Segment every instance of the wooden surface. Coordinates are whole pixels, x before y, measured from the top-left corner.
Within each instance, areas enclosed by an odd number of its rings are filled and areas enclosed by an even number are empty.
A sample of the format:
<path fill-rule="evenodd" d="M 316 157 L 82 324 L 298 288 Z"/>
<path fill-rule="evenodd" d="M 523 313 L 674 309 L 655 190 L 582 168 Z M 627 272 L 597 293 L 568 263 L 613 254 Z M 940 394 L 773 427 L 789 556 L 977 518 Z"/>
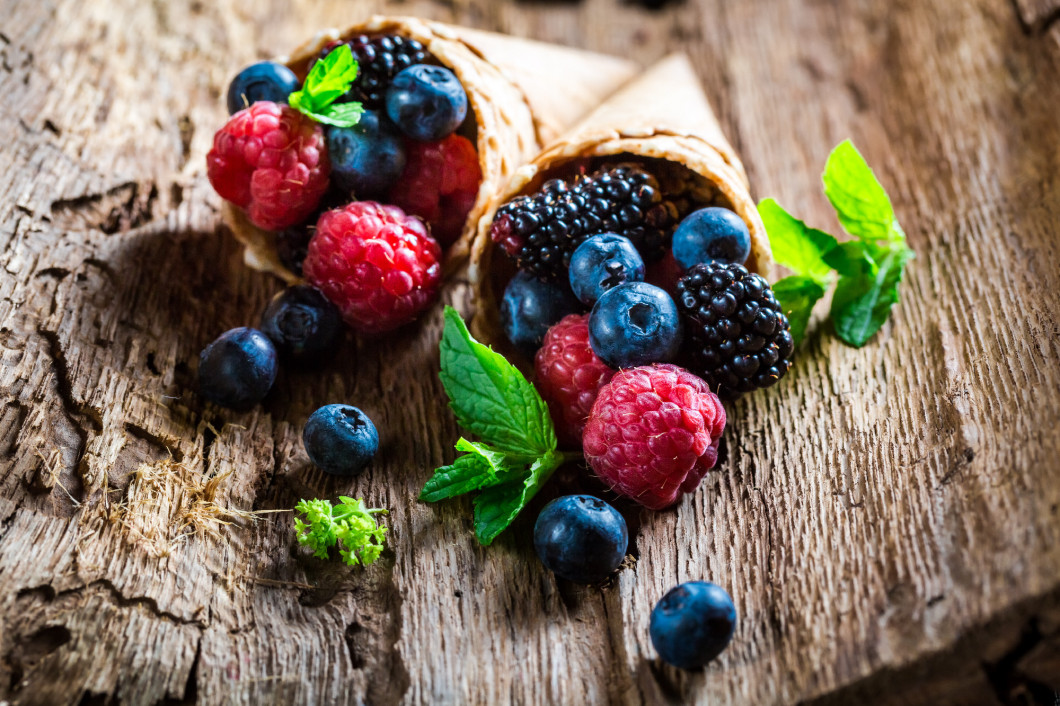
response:
<path fill-rule="evenodd" d="M 846 349 L 825 332 L 814 336 L 783 383 L 732 406 L 719 469 L 674 512 L 629 512 L 636 562 L 602 590 L 558 582 L 541 568 L 529 545 L 533 512 L 486 550 L 472 539 L 468 501 L 426 506 L 413 500 L 433 467 L 451 458 L 457 433 L 436 377 L 440 308 L 409 330 L 379 342 L 346 341 L 333 362 L 315 371 L 285 370 L 261 409 L 236 415 L 206 406 L 193 389 L 198 351 L 224 329 L 254 322 L 279 282 L 244 268 L 203 173 L 204 154 L 224 115 L 222 91 L 238 66 L 297 45 L 314 31 L 382 9 L 380 3 L 312 0 L 1 0 L 0 5 L 0 595 L 0 703 L 457 703 L 1050 703 L 1060 682 L 1060 27 L 1052 0 L 755 1 L 688 0 L 654 13 L 608 2 L 402 2 L 393 9 L 653 60 L 669 49 L 688 50 L 759 196 L 772 195 L 817 226 L 835 225 L 817 179 L 830 147 L 850 135 L 878 170 L 917 253 L 892 322 L 863 350 Z M 658 663 L 646 632 L 650 608 L 678 580 L 715 580 L 733 593 L 741 619 L 732 646 L 705 673 L 683 674 Z M 366 572 L 312 559 L 296 546 L 289 512 L 217 525 L 228 513 L 289 508 L 300 498 L 343 493 L 391 508 L 391 551 Z M 316 405 L 352 401 L 373 416 L 383 436 L 379 462 L 354 482 L 329 479 L 308 465 L 298 434 Z M 457 280 L 444 297 L 467 309 L 467 288 Z"/>

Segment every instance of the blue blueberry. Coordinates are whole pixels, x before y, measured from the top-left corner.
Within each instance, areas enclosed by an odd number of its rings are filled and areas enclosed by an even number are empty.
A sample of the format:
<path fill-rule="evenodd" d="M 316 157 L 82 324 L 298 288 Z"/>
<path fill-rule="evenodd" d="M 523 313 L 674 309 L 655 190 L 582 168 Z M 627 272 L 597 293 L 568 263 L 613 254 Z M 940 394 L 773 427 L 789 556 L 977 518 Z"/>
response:
<path fill-rule="evenodd" d="M 240 71 L 230 83 L 227 94 L 227 107 L 231 115 L 258 101 L 271 101 L 279 103 L 286 103 L 290 94 L 299 89 L 299 80 L 292 70 L 282 64 L 268 61 L 263 61 L 251 65 Z"/>
<path fill-rule="evenodd" d="M 332 346 L 341 328 L 341 315 L 335 306 L 317 289 L 308 285 L 295 285 L 280 292 L 270 301 L 262 316 L 261 329 L 273 342 L 281 353 L 295 357 L 306 356 L 325 351 Z"/>
<path fill-rule="evenodd" d="M 668 293 L 659 287 L 643 282 L 633 282 L 618 286 L 604 293 L 594 306 L 589 319 L 590 344 L 596 354 L 608 365 L 614 368 L 626 368 L 672 360 L 678 353 L 682 340 L 682 329 L 676 305 Z"/>
<path fill-rule="evenodd" d="M 205 398 L 219 405 L 238 410 L 248 409 L 262 400 L 272 387 L 278 368 L 276 348 L 270 339 L 262 332 L 256 329 L 243 327 L 227 331 L 202 351 L 198 370 L 200 391 Z"/>
<path fill-rule="evenodd" d="M 569 495 L 552 500 L 543 508 L 536 521 L 534 531 L 534 548 L 545 567 L 561 577 L 577 583 L 592 584 L 602 581 L 611 575 L 625 558 L 628 542 L 628 530 L 625 520 L 611 505 L 600 499 L 589 495 Z"/>
<path fill-rule="evenodd" d="M 606 291 L 626 282 L 643 281 L 645 273 L 645 266 L 643 260 L 631 241 L 623 236 L 611 233 L 606 233 L 589 237 L 577 247 L 571 256 L 569 270 L 569 280 L 575 296 L 586 305 L 592 305 Z"/>
<path fill-rule="evenodd" d="M 387 93 L 386 102 L 387 114 L 405 135 L 419 141 L 437 141 L 454 132 L 466 118 L 468 107 L 467 95 L 459 80 L 453 72 L 444 67 L 424 64 L 418 64 L 403 70 L 395 76 Z"/>
<path fill-rule="evenodd" d="M 316 410 L 308 419 L 303 430 L 303 444 L 311 461 L 325 472 L 336 475 L 351 476 L 361 472 L 378 451 L 379 439 L 376 427 L 364 412 L 353 406 L 342 404 L 330 404 Z"/>
<path fill-rule="evenodd" d="M 365 111 L 356 125 L 347 128 L 334 126 L 326 128 L 326 141 L 331 164 L 331 177 L 336 186 L 347 192 L 351 192 L 359 199 L 376 197 L 385 193 L 401 175 L 406 162 L 406 156 L 403 139 L 397 129 L 386 117 L 375 111 Z"/>
<path fill-rule="evenodd" d="M 525 272 L 518 272 L 505 289 L 500 308 L 501 322 L 508 339 L 525 354 L 532 356 L 540 346 L 545 334 L 551 326 L 565 316 L 579 310 L 580 306 L 569 289 L 556 283 L 544 282 Z"/>
<path fill-rule="evenodd" d="M 708 207 L 696 211 L 685 218 L 674 232 L 672 243 L 673 254 L 678 263 L 686 269 L 695 265 L 715 261 L 738 264 L 743 264 L 749 255 L 751 245 L 749 229 L 744 221 L 734 212 L 726 208 L 718 207 Z"/>
<path fill-rule="evenodd" d="M 669 591 L 653 608 L 650 618 L 650 634 L 654 647 L 665 662 L 683 669 L 696 669 L 704 666 L 716 657 L 729 643 L 734 633 L 736 622 L 736 611 L 731 597 L 724 589 L 712 583 L 700 581 L 691 581 L 679 585 Z"/>

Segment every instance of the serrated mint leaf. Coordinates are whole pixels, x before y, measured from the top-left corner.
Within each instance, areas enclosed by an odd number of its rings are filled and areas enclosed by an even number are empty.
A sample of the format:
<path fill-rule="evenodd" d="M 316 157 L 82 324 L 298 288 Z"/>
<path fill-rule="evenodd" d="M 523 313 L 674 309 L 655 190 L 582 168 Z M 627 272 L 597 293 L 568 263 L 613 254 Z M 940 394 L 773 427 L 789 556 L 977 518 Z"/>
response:
<path fill-rule="evenodd" d="M 797 346 L 804 340 L 808 322 L 815 304 L 825 293 L 825 288 L 813 277 L 801 275 L 795 275 L 780 280 L 773 285 L 773 290 L 776 297 L 789 321 L 792 335 Z"/>
<path fill-rule="evenodd" d="M 453 497 L 486 487 L 497 479 L 489 465 L 480 456 L 468 454 L 460 456 L 451 465 L 438 468 L 421 491 L 419 499 L 428 502 L 434 502 Z"/>
<path fill-rule="evenodd" d="M 850 234 L 864 240 L 904 241 L 905 236 L 896 218 L 890 199 L 871 169 L 849 139 L 836 147 L 829 156 L 822 178 L 826 195 L 835 209 L 842 225 Z"/>
<path fill-rule="evenodd" d="M 823 286 L 830 279 L 831 269 L 822 256 L 837 245 L 836 238 L 822 231 L 811 228 L 791 215 L 773 199 L 765 199 L 757 207 L 766 229 L 775 260 L 799 275 L 808 276 Z"/>
<path fill-rule="evenodd" d="M 832 300 L 831 315 L 837 336 L 844 342 L 855 347 L 861 347 L 879 330 L 887 319 L 893 306 L 898 300 L 898 285 L 902 278 L 905 264 L 913 257 L 913 251 L 904 247 L 890 249 L 878 263 L 878 271 L 874 277 L 866 276 L 855 277 L 845 276 L 840 277 Z"/>
<path fill-rule="evenodd" d="M 536 390 L 518 370 L 501 355 L 472 338 L 459 314 L 451 307 L 446 307 L 444 328 L 440 346 L 441 360 L 440 378 L 450 399 L 450 405 L 461 427 L 475 434 L 500 451 L 536 457 L 556 448 L 556 437 L 547 407 Z"/>
<path fill-rule="evenodd" d="M 314 113 L 314 119 L 320 122 L 339 127 L 351 127 L 355 125 L 359 122 L 364 110 L 363 106 L 357 102 L 348 103 L 334 104 L 326 106 L 322 112 L 318 113 Z"/>
<path fill-rule="evenodd" d="M 878 269 L 874 255 L 881 249 L 867 241 L 854 240 L 841 243 L 824 255 L 824 261 L 841 275 L 858 277 L 863 276 L 874 277 Z"/>
<path fill-rule="evenodd" d="M 334 101 L 346 94 L 358 72 L 358 66 L 348 45 L 342 44 L 314 64 L 305 80 L 301 89 L 291 94 L 288 99 L 289 105 L 316 121 L 341 127 L 348 127 L 357 123 L 363 109 L 360 103 L 354 102 L 334 105 Z"/>
<path fill-rule="evenodd" d="M 478 542 L 487 546 L 505 529 L 512 523 L 519 513 L 564 460 L 563 454 L 553 451 L 537 459 L 531 466 L 523 479 L 510 481 L 486 489 L 474 500 L 475 514 L 475 531 Z"/>

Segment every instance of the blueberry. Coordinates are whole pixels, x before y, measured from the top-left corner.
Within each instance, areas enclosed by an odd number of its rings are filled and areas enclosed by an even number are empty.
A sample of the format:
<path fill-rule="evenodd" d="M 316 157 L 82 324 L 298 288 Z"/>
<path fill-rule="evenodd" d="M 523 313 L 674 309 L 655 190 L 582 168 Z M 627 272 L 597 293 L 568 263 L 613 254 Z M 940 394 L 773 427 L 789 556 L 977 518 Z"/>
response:
<path fill-rule="evenodd" d="M 675 259 L 685 269 L 697 264 L 718 261 L 728 263 L 743 264 L 749 255 L 751 246 L 749 229 L 744 221 L 734 212 L 726 208 L 718 207 L 709 207 L 695 211 L 683 220 L 673 234 L 672 248 Z"/>
<path fill-rule="evenodd" d="M 571 257 L 569 271 L 570 283 L 575 296 L 585 304 L 592 305 L 606 291 L 626 282 L 643 281 L 645 273 L 645 266 L 643 260 L 633 244 L 628 238 L 613 233 L 606 233 L 589 237 L 577 247 Z"/>
<path fill-rule="evenodd" d="M 625 520 L 611 505 L 600 499 L 589 495 L 569 495 L 552 500 L 542 510 L 537 519 L 534 530 L 534 547 L 544 566 L 561 577 L 577 583 L 592 584 L 602 581 L 612 574 L 624 559 L 628 543 L 628 532 Z"/>
<path fill-rule="evenodd" d="M 709 582 L 691 581 L 679 585 L 669 591 L 653 608 L 650 618 L 650 634 L 654 647 L 665 662 L 683 669 L 694 669 L 704 666 L 716 657 L 729 643 L 734 633 L 736 621 L 736 610 L 730 595 L 721 587 Z"/>
<path fill-rule="evenodd" d="M 299 80 L 292 70 L 282 64 L 268 61 L 263 61 L 251 65 L 240 71 L 230 83 L 227 94 L 227 107 L 231 115 L 258 101 L 271 101 L 279 103 L 286 103 L 290 94 L 299 89 Z"/>
<path fill-rule="evenodd" d="M 262 332 L 256 329 L 243 327 L 227 331 L 205 348 L 201 353 L 198 374 L 201 394 L 207 399 L 219 405 L 238 410 L 245 410 L 260 402 L 270 390 L 277 373 L 277 352 L 271 340 Z"/>
<path fill-rule="evenodd" d="M 378 449 L 379 439 L 376 427 L 364 412 L 353 406 L 342 404 L 330 404 L 316 410 L 308 419 L 303 430 L 303 444 L 311 461 L 325 472 L 336 475 L 351 476 L 360 472 L 372 460 Z"/>
<path fill-rule="evenodd" d="M 533 355 L 540 345 L 547 330 L 563 317 L 579 310 L 579 304 L 569 289 L 556 283 L 544 282 L 525 272 L 518 272 L 505 289 L 500 308 L 501 322 L 508 339 L 526 355 Z"/>
<path fill-rule="evenodd" d="M 437 141 L 454 132 L 465 119 L 468 107 L 467 95 L 459 80 L 452 71 L 443 67 L 424 64 L 418 64 L 403 70 L 395 76 L 387 93 L 386 109 L 389 116 L 405 135 L 416 140 L 425 141 Z"/>
<path fill-rule="evenodd" d="M 326 138 L 331 165 L 331 179 L 340 189 L 355 194 L 358 199 L 377 197 L 386 192 L 400 176 L 405 165 L 406 155 L 403 140 L 397 129 L 386 117 L 375 111 L 365 111 L 357 124 L 351 127 L 327 127 Z"/>
<path fill-rule="evenodd" d="M 317 289 L 308 285 L 296 285 L 279 292 L 269 303 L 262 316 L 261 329 L 273 342 L 281 353 L 295 357 L 306 356 L 322 352 L 331 347 L 341 327 L 341 315 L 335 306 Z"/>
<path fill-rule="evenodd" d="M 643 282 L 632 282 L 620 285 L 604 293 L 594 306 L 589 319 L 590 344 L 596 354 L 608 365 L 614 368 L 625 368 L 672 360 L 677 355 L 682 339 L 682 329 L 676 305 L 668 293 L 659 287 Z"/>

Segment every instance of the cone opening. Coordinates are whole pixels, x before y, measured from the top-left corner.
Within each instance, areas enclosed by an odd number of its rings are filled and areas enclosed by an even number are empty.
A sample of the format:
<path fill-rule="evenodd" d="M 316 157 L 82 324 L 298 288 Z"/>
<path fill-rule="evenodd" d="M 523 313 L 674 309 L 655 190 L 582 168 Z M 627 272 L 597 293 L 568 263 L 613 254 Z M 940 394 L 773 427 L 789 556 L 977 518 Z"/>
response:
<path fill-rule="evenodd" d="M 444 67 L 453 71 L 464 85 L 468 95 L 468 109 L 466 118 L 456 130 L 456 134 L 466 138 L 475 146 L 479 154 L 480 167 L 485 170 L 487 165 L 483 156 L 483 147 L 478 140 L 478 114 L 481 109 L 480 102 L 485 98 L 472 91 L 467 89 L 467 80 L 463 74 L 464 68 L 456 61 L 444 61 L 430 52 L 428 46 L 428 57 L 423 63 Z M 393 26 L 384 31 L 361 32 L 347 31 L 334 37 L 330 42 L 322 43 L 312 52 L 305 52 L 290 60 L 287 64 L 297 76 L 300 82 L 304 82 L 306 76 L 320 51 L 333 42 L 344 41 L 356 36 L 366 36 L 373 39 L 385 36 L 397 36 L 422 41 L 421 37 L 414 36 L 414 33 L 404 30 L 399 26 Z"/>
<path fill-rule="evenodd" d="M 693 211 L 710 206 L 721 206 L 734 211 L 747 221 L 747 217 L 728 194 L 707 176 L 674 159 L 661 157 L 653 157 L 622 151 L 585 157 L 574 157 L 553 162 L 530 178 L 517 193 L 510 194 L 506 201 L 519 196 L 536 194 L 548 180 L 559 179 L 570 182 L 581 175 L 588 175 L 604 167 L 622 164 L 634 164 L 654 175 L 659 182 L 664 198 L 672 200 L 678 208 L 678 222 Z M 478 305 L 483 306 L 490 302 L 500 303 L 508 283 L 517 272 L 514 261 L 502 252 L 493 252 L 488 267 L 488 286 L 490 290 Z M 492 339 L 499 344 L 503 342 L 503 335 L 498 329 Z M 749 222 L 749 227 L 754 228 L 754 224 Z"/>

